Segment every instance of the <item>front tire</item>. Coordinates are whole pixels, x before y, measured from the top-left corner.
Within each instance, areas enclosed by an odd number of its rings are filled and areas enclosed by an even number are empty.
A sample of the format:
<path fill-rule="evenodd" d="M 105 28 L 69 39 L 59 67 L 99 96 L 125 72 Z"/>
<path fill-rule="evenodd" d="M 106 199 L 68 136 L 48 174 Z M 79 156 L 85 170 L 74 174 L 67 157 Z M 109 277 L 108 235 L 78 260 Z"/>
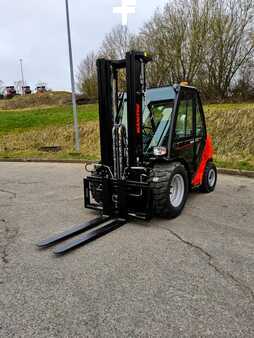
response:
<path fill-rule="evenodd" d="M 189 185 L 187 172 L 184 166 L 179 162 L 173 162 L 175 163 L 155 165 L 154 170 L 154 174 L 152 179 L 153 201 L 153 208 L 154 212 L 157 216 L 161 216 L 167 218 L 174 218 L 180 215 L 185 205 L 188 195 Z"/>

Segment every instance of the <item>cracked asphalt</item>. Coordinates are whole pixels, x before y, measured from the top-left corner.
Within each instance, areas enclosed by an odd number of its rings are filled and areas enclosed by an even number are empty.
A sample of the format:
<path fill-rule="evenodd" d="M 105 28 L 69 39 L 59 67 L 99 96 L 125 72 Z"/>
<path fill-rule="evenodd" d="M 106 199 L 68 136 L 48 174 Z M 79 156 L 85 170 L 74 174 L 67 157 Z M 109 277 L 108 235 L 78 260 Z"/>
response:
<path fill-rule="evenodd" d="M 82 178 L 84 174 L 84 166 L 79 164 L 0 163 L 0 337 L 254 337 L 254 179 L 220 175 L 216 191 L 211 194 L 192 193 L 182 215 L 174 220 L 155 219 L 150 222 L 132 222 L 104 237 L 61 258 L 54 257 L 51 250 L 39 250 L 34 246 L 38 240 L 94 217 L 96 213 L 83 209 Z"/>

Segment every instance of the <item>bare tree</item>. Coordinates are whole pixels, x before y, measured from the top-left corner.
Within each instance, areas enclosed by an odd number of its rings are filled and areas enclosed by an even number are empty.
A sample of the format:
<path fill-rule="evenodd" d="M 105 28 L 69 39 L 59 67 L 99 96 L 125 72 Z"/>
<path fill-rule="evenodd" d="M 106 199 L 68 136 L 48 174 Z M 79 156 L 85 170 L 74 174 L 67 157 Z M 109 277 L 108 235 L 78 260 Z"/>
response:
<path fill-rule="evenodd" d="M 81 63 L 79 66 L 78 71 L 78 87 L 80 91 L 80 92 L 84 94 L 86 98 L 93 99 L 97 98 L 97 80 L 96 61 L 97 57 L 95 53 L 91 51 L 85 58 Z"/>
<path fill-rule="evenodd" d="M 162 26 L 161 20 L 163 15 L 160 11 L 156 11 L 156 12 L 150 21 L 145 24 L 140 33 L 139 38 L 139 44 L 143 50 L 145 50 L 153 56 L 153 63 L 151 66 L 149 65 L 147 70 L 148 76 L 149 85 L 154 86 L 164 84 L 168 82 L 170 76 L 167 71 L 166 58 L 166 53 L 165 49 L 162 44 L 163 39 L 163 35 L 161 29 L 161 24 Z"/>
<path fill-rule="evenodd" d="M 80 91 L 88 98 L 92 99 L 97 98 L 97 79 L 96 60 L 97 58 L 120 59 L 124 58 L 127 51 L 138 48 L 138 41 L 137 37 L 129 32 L 127 27 L 123 27 L 122 25 L 117 25 L 119 26 L 114 27 L 110 33 L 106 34 L 98 53 L 92 52 L 88 54 L 79 66 L 78 71 L 78 87 Z M 124 90 L 124 72 L 120 71 L 119 76 L 119 88 Z"/>
<path fill-rule="evenodd" d="M 253 35 L 253 0 L 215 0 L 210 2 L 211 7 L 210 9 L 211 15 L 209 25 L 209 40 L 208 38 L 209 47 L 207 50 L 205 61 L 206 75 L 208 83 L 207 89 L 210 95 L 219 97 L 223 99 L 228 93 L 230 85 L 240 68 L 253 57 L 254 46 L 252 37 Z"/>
<path fill-rule="evenodd" d="M 99 57 L 114 59 L 124 58 L 127 51 L 133 49 L 145 50 L 153 56 L 153 63 L 148 65 L 148 85 L 161 85 L 178 82 L 185 80 L 194 85 L 200 86 L 208 98 L 223 98 L 230 94 L 230 91 L 240 78 L 242 68 L 249 63 L 254 53 L 253 15 L 254 5 L 253 0 L 170 0 L 162 11 L 157 10 L 154 15 L 141 29 L 138 35 L 131 34 L 127 28 L 119 25 L 106 35 L 98 52 Z M 88 96 L 94 96 L 96 85 L 96 70 L 95 61 L 96 55 L 92 53 L 86 57 L 79 69 L 79 78 L 80 90 Z M 124 82 L 125 76 L 124 72 L 120 72 L 120 85 L 124 91 Z"/>
<path fill-rule="evenodd" d="M 131 49 L 134 49 L 136 45 L 136 39 L 135 35 L 130 33 L 127 27 L 128 26 L 117 25 L 117 26 L 113 28 L 111 32 L 107 34 L 106 35 L 102 43 L 102 45 L 99 51 L 99 56 L 102 57 L 113 59 L 121 59 L 125 58 L 125 53 Z"/>
<path fill-rule="evenodd" d="M 124 59 L 127 52 L 131 50 L 138 49 L 138 37 L 134 34 L 130 33 L 127 27 L 122 25 L 118 25 L 111 29 L 113 30 L 106 35 L 102 43 L 102 45 L 99 51 L 99 56 L 104 58 L 113 59 Z M 126 91 L 125 85 L 126 87 L 125 76 L 125 71 L 120 69 L 119 73 L 119 83 L 118 83 L 120 91 Z"/>
<path fill-rule="evenodd" d="M 157 11 L 152 19 L 146 23 L 141 31 L 141 37 L 143 44 L 155 57 L 155 63 L 156 65 L 155 72 L 152 76 L 152 82 L 162 83 L 169 82 L 178 82 L 182 80 L 193 82 L 198 72 L 206 51 L 206 38 L 208 34 L 208 29 L 207 25 L 209 8 L 207 2 L 202 0 L 190 0 L 184 1 L 182 0 L 178 2 L 171 1 L 167 4 L 162 12 Z"/>
<path fill-rule="evenodd" d="M 254 60 L 252 59 L 243 64 L 237 73 L 231 85 L 230 91 L 232 92 L 233 96 L 243 100 L 253 99 L 254 97 Z"/>

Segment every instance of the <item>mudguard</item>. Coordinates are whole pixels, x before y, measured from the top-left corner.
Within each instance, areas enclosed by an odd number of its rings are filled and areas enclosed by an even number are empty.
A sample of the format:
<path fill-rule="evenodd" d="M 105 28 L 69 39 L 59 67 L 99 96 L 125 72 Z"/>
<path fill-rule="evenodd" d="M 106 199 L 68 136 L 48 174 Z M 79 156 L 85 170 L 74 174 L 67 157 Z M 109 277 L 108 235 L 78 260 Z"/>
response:
<path fill-rule="evenodd" d="M 196 173 L 192 181 L 192 186 L 198 186 L 202 184 L 203 177 L 207 162 L 210 160 L 212 160 L 213 156 L 214 150 L 213 151 L 212 139 L 210 135 L 207 135 L 207 137 L 204 149 L 202 154 L 201 161 L 198 168 Z"/>

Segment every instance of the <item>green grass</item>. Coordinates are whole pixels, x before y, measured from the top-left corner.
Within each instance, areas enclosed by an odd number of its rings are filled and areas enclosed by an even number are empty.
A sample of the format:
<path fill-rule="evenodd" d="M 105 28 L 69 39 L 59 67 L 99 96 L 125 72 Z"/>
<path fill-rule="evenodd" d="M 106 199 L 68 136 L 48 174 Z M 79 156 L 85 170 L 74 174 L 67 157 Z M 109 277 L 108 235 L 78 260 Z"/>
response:
<path fill-rule="evenodd" d="M 27 159 L 50 159 L 54 160 L 85 159 L 98 159 L 100 155 L 98 121 L 98 104 L 78 106 L 81 140 L 81 153 L 77 154 L 73 152 L 73 125 L 72 107 L 69 105 L 58 106 L 29 108 L 10 110 L 0 110 L 0 158 L 5 158 L 14 159 L 18 158 Z M 209 132 L 212 136 L 216 154 L 215 161 L 218 167 L 231 168 L 243 170 L 254 170 L 254 103 L 226 103 L 224 104 L 213 104 L 205 105 L 206 119 Z M 61 146 L 62 151 L 56 153 L 40 152 L 40 146 L 49 146 L 56 145 Z"/>
<path fill-rule="evenodd" d="M 40 108 L 35 109 L 9 110 L 0 110 L 0 134 L 3 134 L 13 132 L 21 132 L 28 129 L 39 128 L 44 128 L 48 126 L 56 126 L 69 125 L 73 123 L 72 106 L 60 106 L 58 107 Z M 98 110 L 97 105 L 93 104 L 94 105 L 86 105 L 78 106 L 79 121 L 82 122 L 98 120 Z"/>
<path fill-rule="evenodd" d="M 226 160 L 215 159 L 215 164 L 216 162 L 217 167 L 221 168 L 234 169 L 252 171 L 254 171 L 254 156 L 252 160 L 253 161 L 243 160 L 232 160 L 224 161 Z"/>
<path fill-rule="evenodd" d="M 0 110 L 0 134 L 12 132 L 21 132 L 27 129 L 38 128 L 43 128 L 49 126 L 55 126 L 70 125 L 73 123 L 72 106 L 57 106 L 55 107 L 37 108 L 33 108 L 10 110 Z M 98 119 L 98 106 L 94 104 L 78 106 L 79 122 L 94 121 Z M 235 104 L 213 104 L 204 106 L 204 111 L 222 111 L 234 109 L 246 109 L 253 108 L 253 104 L 249 103 L 239 103 Z"/>
<path fill-rule="evenodd" d="M 223 111 L 238 110 L 253 109 L 254 105 L 254 103 L 249 102 L 247 103 L 228 103 L 214 104 L 210 104 L 204 105 L 204 110 L 207 111 L 207 110 L 212 111 Z"/>

